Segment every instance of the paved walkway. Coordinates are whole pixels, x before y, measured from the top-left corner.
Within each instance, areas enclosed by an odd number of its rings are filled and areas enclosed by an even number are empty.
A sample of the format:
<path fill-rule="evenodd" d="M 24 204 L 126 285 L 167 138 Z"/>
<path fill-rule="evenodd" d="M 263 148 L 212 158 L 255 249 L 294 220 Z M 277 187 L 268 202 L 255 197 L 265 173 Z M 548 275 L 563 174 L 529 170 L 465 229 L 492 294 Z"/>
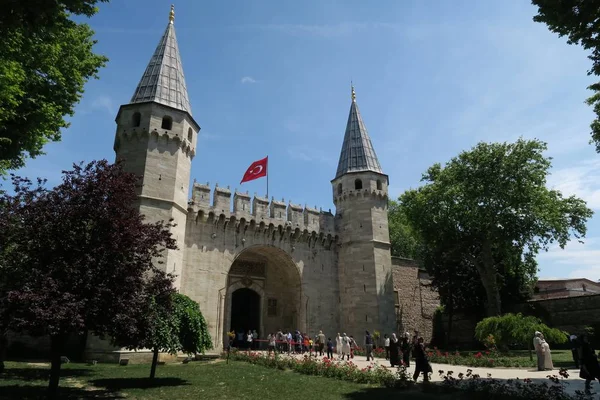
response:
<path fill-rule="evenodd" d="M 460 373 L 466 374 L 468 369 L 472 370 L 472 374 L 476 374 L 485 379 L 490 373 L 492 378 L 497 379 L 522 379 L 529 378 L 535 383 L 540 383 L 545 382 L 549 384 L 551 383 L 547 377 L 549 375 L 554 375 L 559 376 L 559 368 L 552 371 L 538 371 L 532 368 L 528 369 L 524 368 L 493 368 L 471 367 L 443 364 L 438 364 L 432 363 L 433 373 L 431 377 L 431 382 L 440 382 L 444 380 L 438 373 L 441 369 L 445 373 L 452 370 L 454 378 Z M 583 392 L 585 388 L 584 385 L 585 381 L 579 378 L 579 370 L 573 369 L 568 369 L 569 378 L 563 380 L 569 384 L 564 385 L 567 393 L 574 394 L 578 390 Z M 363 368 L 373 364 L 378 364 L 386 367 L 390 367 L 389 361 L 376 357 L 374 362 L 367 362 L 365 356 L 356 356 L 350 360 L 360 368 Z M 592 384 L 592 392 L 600 393 L 600 388 L 597 381 Z M 411 376 L 414 371 L 414 364 L 411 360 L 411 365 L 408 371 Z M 293 355 L 291 357 L 302 358 L 304 355 Z M 422 375 L 418 380 L 422 382 Z M 337 356 L 333 358 L 337 361 Z"/>

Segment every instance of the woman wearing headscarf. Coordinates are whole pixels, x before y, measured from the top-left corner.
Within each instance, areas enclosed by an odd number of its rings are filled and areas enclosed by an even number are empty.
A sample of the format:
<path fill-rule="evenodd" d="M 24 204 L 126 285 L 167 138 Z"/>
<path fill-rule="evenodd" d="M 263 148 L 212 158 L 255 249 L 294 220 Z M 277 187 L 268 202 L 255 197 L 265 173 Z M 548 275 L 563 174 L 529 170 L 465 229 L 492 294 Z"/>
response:
<path fill-rule="evenodd" d="M 408 332 L 403 335 L 403 337 L 400 346 L 400 350 L 402 354 L 402 359 L 404 366 L 408 368 L 410 364 L 411 344 L 409 340 L 409 334 Z"/>
<path fill-rule="evenodd" d="M 538 371 L 543 371 L 545 370 L 545 366 L 544 353 L 542 345 L 541 332 L 537 331 L 536 331 L 534 335 L 533 343 L 535 351 L 536 351 L 537 359 L 537 365 Z"/>
<path fill-rule="evenodd" d="M 336 337 L 336 352 L 339 360 L 340 359 L 342 358 L 342 338 L 339 332 Z"/>
<path fill-rule="evenodd" d="M 390 340 L 390 363 L 392 367 L 398 366 L 400 364 L 399 361 L 399 344 L 398 339 L 395 333 L 392 333 Z"/>
<path fill-rule="evenodd" d="M 549 346 L 542 333 L 540 336 L 541 342 L 541 346 L 543 351 L 544 359 L 544 369 L 547 370 L 554 370 L 553 365 L 551 351 Z"/>
<path fill-rule="evenodd" d="M 346 356 L 348 361 L 350 359 L 351 351 L 351 343 L 350 338 L 346 335 L 348 334 L 344 333 L 341 339 L 342 347 L 342 361 L 345 355 Z"/>

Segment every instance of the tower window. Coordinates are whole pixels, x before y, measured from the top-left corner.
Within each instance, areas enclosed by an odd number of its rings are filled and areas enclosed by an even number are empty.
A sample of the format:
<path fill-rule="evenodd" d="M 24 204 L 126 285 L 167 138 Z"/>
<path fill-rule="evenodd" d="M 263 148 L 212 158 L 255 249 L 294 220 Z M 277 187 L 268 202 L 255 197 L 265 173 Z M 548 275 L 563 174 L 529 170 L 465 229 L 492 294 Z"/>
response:
<path fill-rule="evenodd" d="M 268 298 L 268 307 L 267 314 L 269 317 L 273 317 L 277 316 L 277 299 L 270 298 L 269 300 Z"/>
<path fill-rule="evenodd" d="M 193 137 L 193 132 L 191 128 L 188 128 L 188 141 L 191 142 Z"/>
<path fill-rule="evenodd" d="M 161 129 L 170 130 L 172 129 L 172 118 L 168 116 L 164 116 L 162 120 Z"/>
<path fill-rule="evenodd" d="M 339 195 L 343 194 L 342 193 L 342 183 L 339 183 L 337 187 L 338 196 Z"/>
<path fill-rule="evenodd" d="M 135 112 L 132 117 L 132 126 L 135 127 L 139 127 L 141 122 L 141 115 L 139 112 Z"/>
<path fill-rule="evenodd" d="M 355 190 L 359 190 L 363 188 L 362 183 L 363 182 L 359 179 L 356 179 L 355 182 Z"/>
<path fill-rule="evenodd" d="M 379 180 L 376 181 L 377 189 L 378 190 L 382 190 L 382 182 Z"/>

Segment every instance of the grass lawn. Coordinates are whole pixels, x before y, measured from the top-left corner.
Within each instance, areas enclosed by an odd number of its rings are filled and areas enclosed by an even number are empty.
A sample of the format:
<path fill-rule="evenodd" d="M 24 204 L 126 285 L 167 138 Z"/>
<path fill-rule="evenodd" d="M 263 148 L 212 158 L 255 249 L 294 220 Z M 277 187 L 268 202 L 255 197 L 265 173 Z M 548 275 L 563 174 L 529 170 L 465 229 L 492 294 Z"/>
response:
<path fill-rule="evenodd" d="M 551 350 L 552 357 L 553 363 L 555 368 L 574 368 L 574 362 L 572 356 L 571 350 Z M 519 358 L 525 362 L 529 362 L 528 366 L 534 367 L 537 366 L 536 355 L 533 351 L 533 361 L 529 361 L 529 352 L 526 350 L 516 350 L 509 353 L 511 357 Z"/>
<path fill-rule="evenodd" d="M 60 399 L 85 399 L 90 398 L 113 399 L 194 399 L 303 400 L 312 399 L 329 400 L 340 399 L 357 400 L 396 399 L 400 396 L 407 400 L 419 400 L 450 399 L 450 397 L 413 391 L 409 392 L 352 383 L 328 378 L 303 375 L 289 371 L 276 370 L 241 362 L 231 362 L 227 364 L 223 361 L 214 363 L 194 362 L 187 364 L 169 364 L 157 367 L 157 376 L 153 382 L 148 380 L 150 365 L 136 365 L 120 366 L 112 364 L 98 364 L 94 366 L 74 363 L 63 365 L 60 387 Z M 50 367 L 36 364 L 8 362 L 5 373 L 0 375 L 0 399 L 40 399 L 44 397 Z"/>

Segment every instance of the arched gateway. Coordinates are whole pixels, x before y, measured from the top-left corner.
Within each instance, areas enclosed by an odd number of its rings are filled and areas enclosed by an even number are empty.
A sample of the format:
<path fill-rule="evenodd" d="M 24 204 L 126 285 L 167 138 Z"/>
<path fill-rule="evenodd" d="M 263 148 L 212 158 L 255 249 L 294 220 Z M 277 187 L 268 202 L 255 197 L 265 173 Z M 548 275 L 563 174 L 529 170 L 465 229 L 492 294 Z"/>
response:
<path fill-rule="evenodd" d="M 262 245 L 256 245 L 243 250 L 234 260 L 229 270 L 227 278 L 223 324 L 223 343 L 227 343 L 227 332 L 233 331 L 238 332 L 252 330 L 256 330 L 262 339 L 279 329 L 286 330 L 305 329 L 304 322 L 301 276 L 298 267 L 291 257 L 283 250 L 274 246 Z"/>

